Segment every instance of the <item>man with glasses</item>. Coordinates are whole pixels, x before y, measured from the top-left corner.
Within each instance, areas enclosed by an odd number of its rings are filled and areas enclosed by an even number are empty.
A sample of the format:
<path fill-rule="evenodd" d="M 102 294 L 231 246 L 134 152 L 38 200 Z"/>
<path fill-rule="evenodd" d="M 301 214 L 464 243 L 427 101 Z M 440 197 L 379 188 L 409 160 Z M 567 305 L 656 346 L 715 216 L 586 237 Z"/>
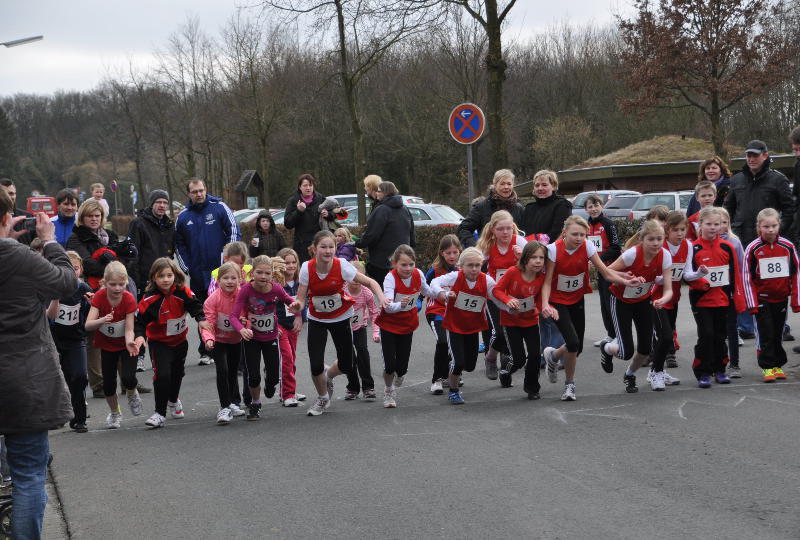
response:
<path fill-rule="evenodd" d="M 131 266 L 131 278 L 137 287 L 140 300 L 148 280 L 150 268 L 155 260 L 161 257 L 172 258 L 175 248 L 175 224 L 168 214 L 169 204 L 169 196 L 165 190 L 156 189 L 150 192 L 148 199 L 148 207 L 138 211 L 136 218 L 131 221 L 129 228 L 128 236 L 136 246 L 138 251 L 137 257 Z"/>

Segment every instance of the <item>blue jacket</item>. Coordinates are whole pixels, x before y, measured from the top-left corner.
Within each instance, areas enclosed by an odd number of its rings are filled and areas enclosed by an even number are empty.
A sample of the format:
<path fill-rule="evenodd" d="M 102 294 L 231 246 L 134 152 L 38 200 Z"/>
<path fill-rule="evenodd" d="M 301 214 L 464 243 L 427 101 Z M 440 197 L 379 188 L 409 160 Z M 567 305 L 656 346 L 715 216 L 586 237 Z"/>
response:
<path fill-rule="evenodd" d="M 66 249 L 67 242 L 72 233 L 72 231 L 76 221 L 76 216 L 74 215 L 70 218 L 65 217 L 58 213 L 57 215 L 51 218 L 51 222 L 53 222 L 55 227 L 55 238 L 59 244 Z"/>
<path fill-rule="evenodd" d="M 222 259 L 222 250 L 227 243 L 239 241 L 241 237 L 240 231 L 230 208 L 219 198 L 208 195 L 203 203 L 198 205 L 190 202 L 178 216 L 176 222 L 176 241 L 177 260 L 180 267 L 191 275 L 210 271 L 220 266 Z"/>

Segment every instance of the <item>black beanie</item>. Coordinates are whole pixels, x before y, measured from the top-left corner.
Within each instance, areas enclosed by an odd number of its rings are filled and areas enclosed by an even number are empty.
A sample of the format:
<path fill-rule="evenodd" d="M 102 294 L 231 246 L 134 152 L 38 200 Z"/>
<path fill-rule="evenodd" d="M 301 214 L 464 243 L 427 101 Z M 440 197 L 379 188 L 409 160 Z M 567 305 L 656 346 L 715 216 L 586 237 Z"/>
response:
<path fill-rule="evenodd" d="M 151 208 L 158 199 L 166 199 L 169 203 L 169 197 L 166 191 L 160 189 L 156 189 L 151 191 L 148 197 L 148 207 Z"/>

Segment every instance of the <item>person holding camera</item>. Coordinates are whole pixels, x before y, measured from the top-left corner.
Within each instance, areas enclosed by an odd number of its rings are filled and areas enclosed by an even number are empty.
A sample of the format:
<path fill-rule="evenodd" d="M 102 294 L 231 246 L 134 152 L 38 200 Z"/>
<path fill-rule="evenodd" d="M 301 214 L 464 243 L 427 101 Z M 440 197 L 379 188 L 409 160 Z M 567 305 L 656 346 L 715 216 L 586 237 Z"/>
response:
<path fill-rule="evenodd" d="M 17 194 L 16 188 L 11 179 L 3 177 L 0 181 L 0 187 L 9 197 L 11 201 L 13 218 L 21 217 L 28 218 L 17 220 L 9 237 L 15 239 L 24 244 L 29 245 L 36 235 L 35 226 L 35 222 L 33 215 L 24 210 L 15 207 Z"/>

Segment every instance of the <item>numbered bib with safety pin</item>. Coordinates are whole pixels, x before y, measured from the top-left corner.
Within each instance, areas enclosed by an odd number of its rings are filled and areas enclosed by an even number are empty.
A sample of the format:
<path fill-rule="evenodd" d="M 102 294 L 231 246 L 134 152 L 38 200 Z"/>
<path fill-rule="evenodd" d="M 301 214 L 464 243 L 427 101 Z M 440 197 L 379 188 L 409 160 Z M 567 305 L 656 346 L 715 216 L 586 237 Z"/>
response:
<path fill-rule="evenodd" d="M 360 325 L 365 319 L 365 311 L 362 309 L 363 310 L 359 310 L 355 311 L 351 319 L 351 326 L 355 327 L 356 326 Z"/>
<path fill-rule="evenodd" d="M 789 277 L 789 262 L 788 257 L 784 256 L 782 257 L 775 257 L 759 259 L 759 271 L 761 279 L 780 278 Z"/>
<path fill-rule="evenodd" d="M 642 283 L 632 287 L 630 286 L 626 286 L 623 293 L 623 297 L 628 299 L 632 299 L 639 298 L 646 295 L 650 290 L 650 289 L 653 284 L 651 281 L 646 283 Z"/>
<path fill-rule="evenodd" d="M 557 290 L 568 293 L 578 291 L 583 287 L 584 281 L 584 274 L 582 273 L 574 276 L 558 275 Z"/>
<path fill-rule="evenodd" d="M 671 278 L 673 282 L 682 280 L 682 278 L 685 267 L 685 263 L 673 263 L 670 268 L 671 274 Z"/>
<path fill-rule="evenodd" d="M 705 277 L 709 282 L 711 287 L 720 287 L 729 285 L 729 266 L 727 265 L 722 266 L 708 267 L 709 273 Z"/>
<path fill-rule="evenodd" d="M 500 280 L 507 271 L 507 269 L 498 269 L 496 272 L 495 281 L 497 282 L 501 281 Z"/>
<path fill-rule="evenodd" d="M 536 308 L 534 295 L 529 297 L 518 299 L 519 303 L 519 308 L 518 310 L 520 313 L 532 311 Z"/>
<path fill-rule="evenodd" d="M 407 305 L 399 311 L 410 311 L 416 308 L 416 303 L 420 293 L 410 295 L 395 295 L 395 302 L 403 302 L 407 298 L 409 299 Z"/>
<path fill-rule="evenodd" d="M 602 236 L 598 235 L 594 235 L 592 236 L 588 236 L 587 238 L 595 247 L 598 253 L 603 251 L 603 249 Z"/>
<path fill-rule="evenodd" d="M 105 323 L 99 327 L 99 331 L 104 335 L 111 338 L 120 337 L 124 337 L 124 330 L 125 320 L 115 322 L 111 323 Z"/>
<path fill-rule="evenodd" d="M 258 315 L 250 313 L 248 316 L 252 330 L 264 333 L 271 332 L 275 329 L 275 318 L 273 313 Z"/>
<path fill-rule="evenodd" d="M 480 296 L 471 295 L 460 290 L 455 301 L 455 307 L 462 310 L 473 312 L 481 312 L 485 305 L 486 300 L 484 297 Z"/>
<path fill-rule="evenodd" d="M 184 317 L 172 319 L 168 319 L 166 325 L 166 332 L 167 336 L 173 336 L 181 334 L 187 327 L 187 320 L 185 314 Z"/>
<path fill-rule="evenodd" d="M 233 329 L 228 315 L 218 314 L 217 317 L 217 329 L 224 331 L 232 331 Z"/>
<path fill-rule="evenodd" d="M 316 311 L 322 313 L 327 313 L 335 311 L 342 307 L 342 298 L 340 293 L 328 296 L 316 296 L 312 297 L 312 303 Z"/>
<path fill-rule="evenodd" d="M 71 305 L 66 305 L 60 304 L 58 310 L 58 314 L 55 320 L 56 323 L 67 326 L 71 326 L 76 324 L 79 322 L 80 314 L 80 304 L 69 306 Z"/>

